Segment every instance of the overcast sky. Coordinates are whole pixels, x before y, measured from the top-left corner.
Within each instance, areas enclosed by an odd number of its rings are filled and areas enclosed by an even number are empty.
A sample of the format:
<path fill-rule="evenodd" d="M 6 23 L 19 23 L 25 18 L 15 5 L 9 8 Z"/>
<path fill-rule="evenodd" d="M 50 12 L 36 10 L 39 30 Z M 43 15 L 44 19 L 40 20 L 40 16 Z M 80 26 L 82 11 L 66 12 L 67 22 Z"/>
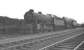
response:
<path fill-rule="evenodd" d="M 53 14 L 59 16 L 57 17 L 61 17 L 65 16 L 71 18 L 72 18 L 78 21 L 78 23 L 84 23 L 84 0 L 0 0 L 0 16 L 7 16 L 13 18 L 17 18 L 22 19 L 26 11 L 30 10 L 28 9 L 33 9 L 36 11 L 34 12 L 42 11 L 43 14 L 48 14 L 46 13 L 50 14 Z"/>

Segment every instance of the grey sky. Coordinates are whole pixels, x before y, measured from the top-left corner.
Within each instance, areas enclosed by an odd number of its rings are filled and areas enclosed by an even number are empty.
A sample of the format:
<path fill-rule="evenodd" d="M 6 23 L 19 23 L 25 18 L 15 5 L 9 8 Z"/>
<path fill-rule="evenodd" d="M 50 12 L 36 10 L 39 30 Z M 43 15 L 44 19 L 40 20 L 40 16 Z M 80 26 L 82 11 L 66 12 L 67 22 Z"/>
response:
<path fill-rule="evenodd" d="M 34 9 L 35 11 L 36 12 L 41 11 L 45 14 L 48 14 L 46 13 L 51 14 L 52 14 L 56 15 L 60 17 L 67 16 L 65 17 L 73 18 L 79 22 L 77 23 L 83 23 L 84 21 L 84 1 L 82 0 L 0 0 L 0 16 L 7 16 L 13 18 L 23 18 L 24 13 L 30 9 Z"/>

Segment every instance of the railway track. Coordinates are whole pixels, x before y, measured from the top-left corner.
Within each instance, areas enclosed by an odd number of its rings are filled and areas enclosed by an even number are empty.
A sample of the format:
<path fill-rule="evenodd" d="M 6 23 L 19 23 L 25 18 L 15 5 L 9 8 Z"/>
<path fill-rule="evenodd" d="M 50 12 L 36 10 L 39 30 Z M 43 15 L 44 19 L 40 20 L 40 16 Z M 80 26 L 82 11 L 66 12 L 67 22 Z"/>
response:
<path fill-rule="evenodd" d="M 82 34 L 73 38 L 71 38 L 67 40 L 59 42 L 48 47 L 41 49 L 42 50 L 77 50 L 77 48 L 81 45 L 82 45 L 83 42 L 84 44 L 84 34 Z"/>
<path fill-rule="evenodd" d="M 79 35 L 83 33 L 78 34 L 80 33 L 79 32 L 82 30 L 74 30 L 76 31 L 64 32 L 64 33 L 60 35 L 58 34 L 50 35 L 42 37 L 41 37 L 34 39 L 25 39 L 21 41 L 17 42 L 17 41 L 7 43 L 1 44 L 0 45 L 0 50 L 40 50 L 40 49 L 53 44 L 62 40 L 67 39 L 65 38 L 70 38 L 72 35 L 73 37 L 77 35 L 75 34 Z"/>
<path fill-rule="evenodd" d="M 20 41 L 17 37 L 17 40 L 14 39 L 10 40 L 6 40 L 8 39 L 0 41 L 0 48 L 3 47 L 3 48 L 11 46 L 18 45 L 22 43 L 24 44 L 25 43 L 31 43 L 35 41 L 41 40 L 51 38 L 50 36 L 56 37 L 54 36 L 58 37 L 62 35 L 64 35 L 68 33 L 64 31 L 62 34 L 58 33 L 55 33 L 51 35 L 52 34 L 41 37 L 37 38 L 39 37 L 35 37 L 30 39 L 28 38 L 29 39 L 25 38 L 27 39 L 24 38 L 23 40 L 21 39 Z M 48 38 L 46 38 L 46 37 L 47 37 Z M 12 41 L 13 40 L 15 41 Z"/>
<path fill-rule="evenodd" d="M 81 42 L 81 43 L 74 48 L 74 50 L 84 50 L 84 41 Z"/>

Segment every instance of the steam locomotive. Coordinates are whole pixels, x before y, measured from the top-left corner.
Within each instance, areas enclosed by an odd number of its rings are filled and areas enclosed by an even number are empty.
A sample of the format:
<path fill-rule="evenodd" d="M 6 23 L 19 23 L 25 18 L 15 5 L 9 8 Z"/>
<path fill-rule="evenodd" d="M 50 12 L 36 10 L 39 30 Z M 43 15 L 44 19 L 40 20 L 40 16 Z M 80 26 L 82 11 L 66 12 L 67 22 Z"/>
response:
<path fill-rule="evenodd" d="M 70 19 L 64 18 L 66 17 L 61 18 L 56 16 L 56 15 L 49 14 L 45 15 L 40 12 L 36 13 L 32 11 L 30 12 L 31 11 L 27 12 L 24 16 L 24 19 L 28 24 L 32 24 L 34 26 L 34 30 L 37 31 L 42 31 L 40 32 L 47 31 L 51 31 L 62 30 L 60 29 L 64 30 L 63 29 L 76 28 L 78 26 L 78 22 L 77 24 L 76 20 Z M 32 22 L 31 23 L 31 21 L 32 21 Z M 28 23 L 28 22 L 29 22 L 30 23 Z"/>

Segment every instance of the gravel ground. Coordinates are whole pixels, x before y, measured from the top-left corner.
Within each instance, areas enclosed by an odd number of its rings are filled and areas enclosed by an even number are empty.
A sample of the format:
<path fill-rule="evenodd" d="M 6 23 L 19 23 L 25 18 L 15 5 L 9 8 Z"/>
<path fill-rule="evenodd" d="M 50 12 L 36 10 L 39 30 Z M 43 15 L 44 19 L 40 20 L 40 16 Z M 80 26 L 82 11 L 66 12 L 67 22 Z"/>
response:
<path fill-rule="evenodd" d="M 71 37 L 71 36 L 74 36 L 74 35 L 79 34 L 79 30 L 66 33 L 69 33 L 59 36 L 56 37 L 55 35 L 54 36 L 49 36 L 49 38 L 48 37 L 46 37 L 47 39 L 44 38 L 44 39 L 40 39 L 34 42 L 31 42 L 31 43 L 22 43 L 21 45 L 17 45 L 17 46 L 10 46 L 10 47 L 8 47 L 7 49 L 4 50 L 38 50 L 44 47 L 48 46 L 54 43 L 55 43 L 62 40 Z M 42 38 L 43 38 L 43 37 Z"/>

